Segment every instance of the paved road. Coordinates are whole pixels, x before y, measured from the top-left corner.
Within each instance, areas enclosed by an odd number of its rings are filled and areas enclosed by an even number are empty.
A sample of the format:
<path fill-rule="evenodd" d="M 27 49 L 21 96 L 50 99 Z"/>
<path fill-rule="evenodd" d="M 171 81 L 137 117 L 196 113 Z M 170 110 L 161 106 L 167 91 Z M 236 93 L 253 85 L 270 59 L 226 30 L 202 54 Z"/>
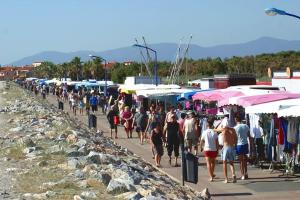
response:
<path fill-rule="evenodd" d="M 205 188 L 208 188 L 214 199 L 220 199 L 224 200 L 229 199 L 260 199 L 258 200 L 267 199 L 300 199 L 300 177 L 284 177 L 280 176 L 282 173 L 278 171 L 272 173 L 253 167 L 249 167 L 248 172 L 250 179 L 244 181 L 240 180 L 235 184 L 231 183 L 225 184 L 223 182 L 222 164 L 218 164 L 216 168 L 217 179 L 212 183 L 208 181 L 208 175 L 204 159 L 201 155 L 200 159 L 199 176 L 199 180 L 198 184 L 186 184 L 195 190 L 201 191 Z M 115 142 L 127 148 L 148 162 L 154 165 L 155 163 L 152 157 L 151 149 L 149 144 L 140 145 L 136 134 L 132 134 L 136 137 L 132 139 L 127 139 L 123 127 L 118 127 L 118 134 L 119 138 L 114 140 Z M 179 182 L 181 179 L 181 167 L 173 167 L 168 164 L 168 156 L 164 155 L 162 161 L 162 166 L 161 170 Z M 110 137 L 107 120 L 105 116 L 98 113 L 97 116 L 97 128 L 103 131 L 106 136 Z M 55 97 L 51 95 L 46 98 L 51 104 L 57 105 Z M 76 118 L 87 123 L 87 115 L 77 115 Z M 68 105 L 65 104 L 65 111 L 67 112 L 72 116 L 72 111 L 69 110 Z M 238 165 L 236 164 L 237 177 L 240 175 Z"/>

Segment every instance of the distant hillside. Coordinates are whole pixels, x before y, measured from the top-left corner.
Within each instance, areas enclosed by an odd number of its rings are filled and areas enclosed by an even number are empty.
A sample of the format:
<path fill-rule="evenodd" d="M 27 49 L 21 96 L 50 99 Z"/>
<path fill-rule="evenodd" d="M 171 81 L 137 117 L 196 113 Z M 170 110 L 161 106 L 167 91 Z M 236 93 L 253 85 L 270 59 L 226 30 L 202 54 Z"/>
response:
<path fill-rule="evenodd" d="M 295 51 L 300 50 L 300 41 L 290 41 L 286 40 L 267 37 L 263 37 L 249 42 L 239 44 L 235 44 L 221 45 L 210 47 L 202 47 L 198 45 L 193 44 L 190 46 L 189 55 L 190 58 L 197 59 L 211 57 L 213 58 L 218 57 L 225 58 L 227 57 L 238 56 L 255 55 L 263 53 L 275 53 L 280 51 L 295 50 Z M 30 56 L 21 59 L 10 64 L 17 66 L 25 65 L 30 64 L 36 61 L 51 61 L 55 63 L 61 63 L 69 61 L 76 56 L 81 57 L 82 60 L 85 61 L 89 59 L 88 55 L 90 54 L 102 56 L 108 60 L 113 61 L 121 62 L 130 60 L 133 61 L 140 61 L 141 57 L 138 49 L 130 46 L 106 51 L 99 52 L 91 51 L 79 51 L 67 53 L 53 51 L 49 51 L 43 52 Z M 150 45 L 151 48 L 155 49 L 158 53 L 158 59 L 162 61 L 172 61 L 174 60 L 178 44 L 172 43 L 160 43 Z"/>

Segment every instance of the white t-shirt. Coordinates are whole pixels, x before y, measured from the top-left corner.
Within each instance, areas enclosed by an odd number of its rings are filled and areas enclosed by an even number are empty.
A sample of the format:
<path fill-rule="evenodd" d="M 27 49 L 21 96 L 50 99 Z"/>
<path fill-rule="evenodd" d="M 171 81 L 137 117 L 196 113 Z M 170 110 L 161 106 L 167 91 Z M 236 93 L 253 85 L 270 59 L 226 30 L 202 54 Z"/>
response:
<path fill-rule="evenodd" d="M 186 119 L 184 123 L 185 137 L 185 139 L 194 139 L 195 137 L 195 121 L 192 117 L 191 119 Z"/>
<path fill-rule="evenodd" d="M 205 142 L 204 147 L 204 151 L 217 151 L 216 142 L 217 139 L 218 141 L 218 137 L 217 133 L 215 133 L 212 129 L 208 129 L 206 130 L 202 133 L 201 140 L 204 140 Z"/>
<path fill-rule="evenodd" d="M 220 127 L 223 128 L 228 127 L 229 123 L 229 121 L 228 117 L 227 117 L 223 118 L 223 120 L 221 122 Z"/>

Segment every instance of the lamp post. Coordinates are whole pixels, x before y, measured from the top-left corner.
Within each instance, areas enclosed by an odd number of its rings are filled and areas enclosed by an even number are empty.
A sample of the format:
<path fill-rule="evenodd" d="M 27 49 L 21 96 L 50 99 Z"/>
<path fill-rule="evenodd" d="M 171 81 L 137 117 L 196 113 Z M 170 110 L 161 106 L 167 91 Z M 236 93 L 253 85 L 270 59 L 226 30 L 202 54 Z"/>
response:
<path fill-rule="evenodd" d="M 132 46 L 137 47 L 138 47 L 146 49 L 152 51 L 155 55 L 155 60 L 154 69 L 155 81 L 155 85 L 158 86 L 158 81 L 157 66 L 157 51 L 156 51 L 153 49 L 146 46 L 144 46 L 139 44 L 135 44 Z"/>
<path fill-rule="evenodd" d="M 265 8 L 265 13 L 270 16 L 283 15 L 289 16 L 292 17 L 299 19 L 300 19 L 300 16 L 295 15 L 282 10 L 281 10 L 274 8 L 267 8 L 266 10 Z"/>
<path fill-rule="evenodd" d="M 99 58 L 99 59 L 104 61 L 105 65 L 104 64 L 105 79 L 104 94 L 106 100 L 107 96 L 107 60 L 98 56 L 90 55 L 88 56 L 91 57 L 94 61 L 94 59 Z"/>

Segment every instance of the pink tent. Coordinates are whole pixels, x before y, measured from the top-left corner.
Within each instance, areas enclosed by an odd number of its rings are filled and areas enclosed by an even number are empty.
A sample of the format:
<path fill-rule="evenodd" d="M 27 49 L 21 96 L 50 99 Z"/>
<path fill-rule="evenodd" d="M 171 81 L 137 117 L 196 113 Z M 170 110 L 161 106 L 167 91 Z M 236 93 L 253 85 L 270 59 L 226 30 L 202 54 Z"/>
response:
<path fill-rule="evenodd" d="M 193 101 L 197 100 L 214 101 L 219 101 L 223 99 L 229 98 L 230 97 L 243 96 L 244 94 L 244 93 L 240 91 L 228 90 L 212 90 L 214 91 L 200 92 L 192 96 Z"/>
<path fill-rule="evenodd" d="M 234 96 L 229 96 L 228 98 L 224 98 L 218 101 L 218 105 L 219 107 L 227 105 L 238 105 L 237 100 L 238 100 L 243 97 L 243 98 L 245 97 L 261 95 L 268 94 L 287 94 L 287 92 L 285 91 L 279 91 L 273 90 L 275 91 L 263 90 L 245 90 L 242 92 L 246 95 Z"/>
<path fill-rule="evenodd" d="M 237 105 L 239 105 L 244 107 L 266 103 L 281 100 L 289 99 L 293 99 L 300 98 L 300 93 L 290 93 L 287 92 L 283 93 L 278 93 L 266 94 L 250 96 L 243 96 L 237 99 Z"/>

